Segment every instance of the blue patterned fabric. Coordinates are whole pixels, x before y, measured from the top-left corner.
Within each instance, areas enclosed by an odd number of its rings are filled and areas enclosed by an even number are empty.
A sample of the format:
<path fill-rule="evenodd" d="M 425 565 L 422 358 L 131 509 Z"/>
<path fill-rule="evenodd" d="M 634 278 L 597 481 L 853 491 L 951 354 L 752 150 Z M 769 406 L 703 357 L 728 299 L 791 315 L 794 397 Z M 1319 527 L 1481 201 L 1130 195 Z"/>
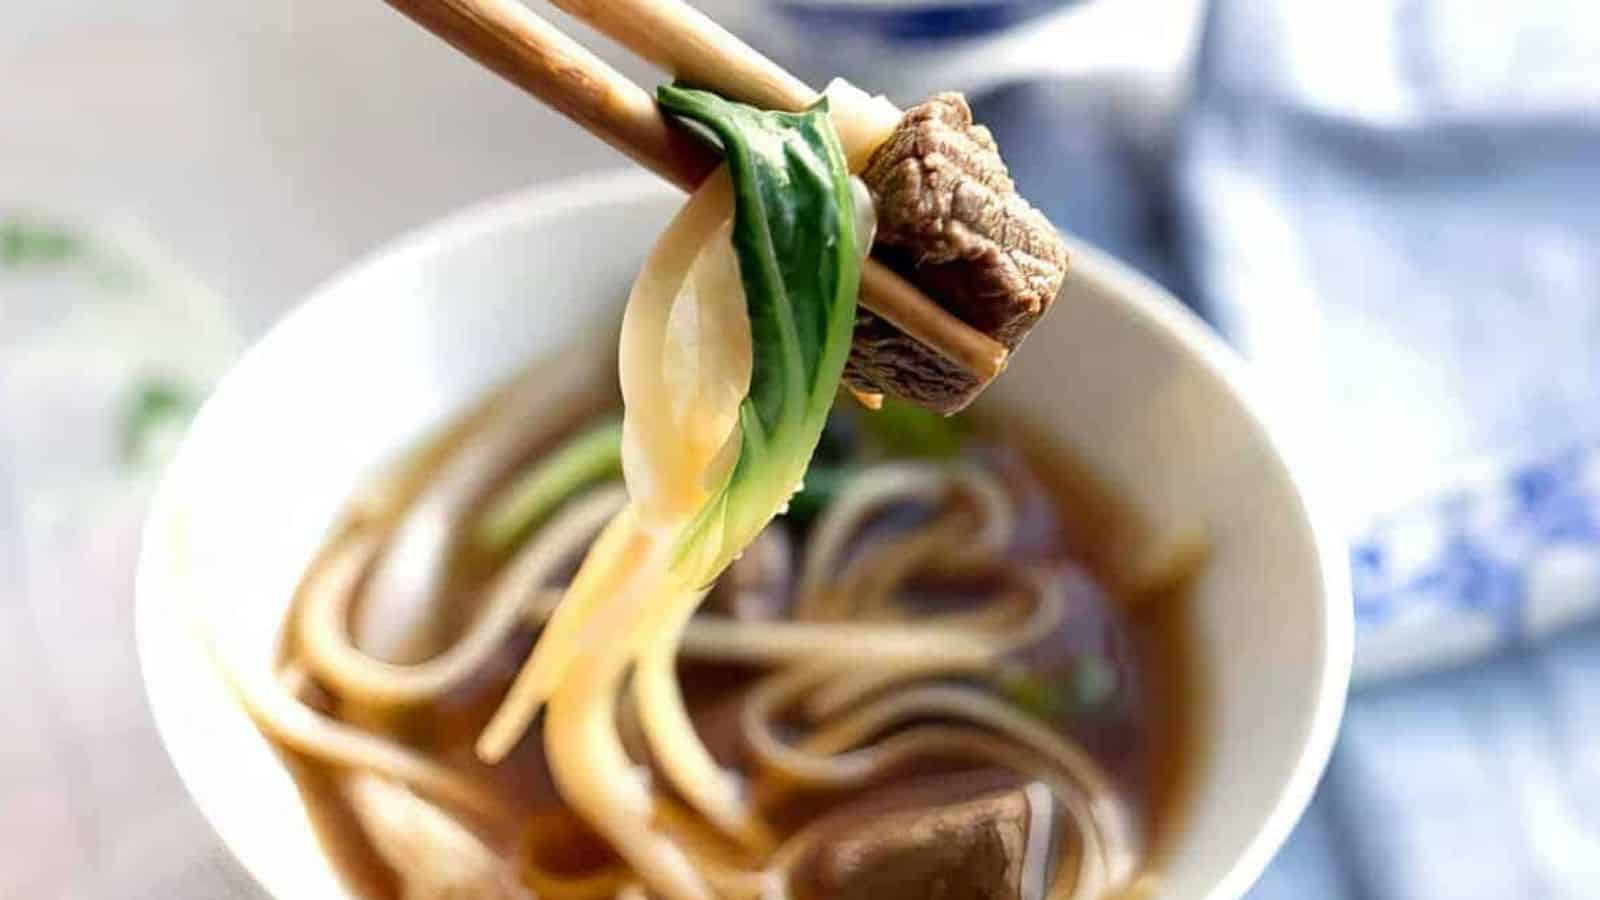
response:
<path fill-rule="evenodd" d="M 1600 608 L 1600 454 L 1600 157 L 1600 13 L 1592 5 L 1536 0 L 1511 5 L 1455 0 L 1361 0 L 1333 5 L 1219 0 L 1213 5 L 1174 173 L 1183 248 L 1196 289 L 1216 321 L 1273 379 L 1320 386 L 1303 400 L 1340 440 L 1335 472 L 1353 537 L 1358 624 L 1358 679 L 1370 680 L 1458 662 L 1582 621 Z"/>
<path fill-rule="evenodd" d="M 1576 900 L 1600 897 L 1600 6 L 1584 0 L 1342 0 L 1211 0 L 1195 75 L 1170 147 L 1155 144 L 1116 78 L 1018 82 L 975 98 L 976 115 L 996 132 L 1021 188 L 1060 225 L 1128 260 L 1193 305 L 1253 362 L 1279 413 L 1320 425 L 1351 548 L 1357 619 L 1357 685 L 1327 777 L 1302 823 L 1249 900 Z M 897 13 L 922 7 L 928 27 L 962 30 L 933 3 L 899 2 Z"/>
<path fill-rule="evenodd" d="M 1381 519 L 1363 531 L 1351 552 L 1358 629 L 1362 642 L 1355 679 L 1360 683 L 1465 660 L 1537 638 L 1590 619 L 1600 607 L 1600 452 L 1582 445 L 1529 464 L 1495 466 L 1399 514 Z"/>
<path fill-rule="evenodd" d="M 1600 5 L 1552 0 L 1351 0 L 1342 3 L 1212 0 L 1194 86 L 1171 155 L 1146 147 L 1103 85 L 1017 84 L 980 100 L 980 117 L 992 124 L 1023 186 L 1064 226 L 1136 263 L 1190 302 L 1256 363 L 1265 384 L 1304 387 L 1302 413 L 1325 424 L 1351 547 L 1357 618 L 1357 683 L 1328 775 L 1302 824 L 1251 895 L 1251 900 L 1568 900 L 1600 897 L 1600 253 Z"/>
<path fill-rule="evenodd" d="M 1173 174 L 1188 271 L 1220 326 L 1280 379 L 1302 376 L 1273 346 L 1280 342 L 1320 368 L 1328 388 L 1325 412 L 1340 443 L 1354 545 L 1358 681 L 1377 686 L 1353 695 L 1333 762 L 1308 816 L 1252 895 L 1252 900 L 1316 898 L 1575 900 L 1600 896 L 1600 628 L 1591 625 L 1600 601 L 1600 206 L 1600 11 L 1587 3 L 1361 0 L 1338 4 L 1216 0 Z M 1240 260 L 1254 244 L 1272 255 L 1265 263 Z M 1297 316 L 1274 316 L 1272 304 L 1302 304 Z"/>
<path fill-rule="evenodd" d="M 1600 68 L 1600 8 L 1542 0 L 1515 5 L 1365 0 L 1336 4 L 1216 0 L 1210 10 L 1192 96 L 1183 110 L 1174 152 L 1149 147 L 1115 91 L 1102 84 L 1015 84 L 978 99 L 977 112 L 996 131 L 1021 185 L 1058 223 L 1129 260 L 1191 303 L 1252 360 L 1266 386 L 1290 385 L 1292 412 L 1323 427 L 1353 554 L 1358 619 L 1357 680 L 1365 684 L 1475 659 L 1593 618 L 1600 609 L 1600 461 Z"/>

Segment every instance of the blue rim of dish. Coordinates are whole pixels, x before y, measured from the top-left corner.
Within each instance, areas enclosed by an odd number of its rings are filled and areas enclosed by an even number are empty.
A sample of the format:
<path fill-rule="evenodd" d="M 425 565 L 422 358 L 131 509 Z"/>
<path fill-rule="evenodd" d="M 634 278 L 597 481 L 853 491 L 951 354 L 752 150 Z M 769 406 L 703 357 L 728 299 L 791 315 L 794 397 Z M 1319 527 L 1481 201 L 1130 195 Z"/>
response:
<path fill-rule="evenodd" d="M 912 0 L 879 0 L 862 3 L 828 2 L 821 0 L 775 0 L 778 11 L 801 26 L 819 33 L 847 31 L 891 40 L 924 41 L 977 36 L 991 33 L 1068 6 L 1080 3 L 1085 0 L 960 0 L 944 3 L 919 3 Z"/>

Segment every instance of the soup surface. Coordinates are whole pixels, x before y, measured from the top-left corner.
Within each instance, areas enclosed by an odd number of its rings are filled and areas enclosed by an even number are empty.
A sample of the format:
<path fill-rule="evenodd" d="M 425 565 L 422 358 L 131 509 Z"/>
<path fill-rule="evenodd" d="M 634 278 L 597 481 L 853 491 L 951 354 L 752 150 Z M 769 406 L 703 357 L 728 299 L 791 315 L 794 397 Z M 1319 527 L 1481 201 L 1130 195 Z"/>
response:
<path fill-rule="evenodd" d="M 1149 560 L 1133 519 L 1069 456 L 1004 414 L 945 418 L 893 404 L 876 414 L 838 403 L 799 495 L 707 592 L 674 657 L 640 661 L 616 717 L 636 777 L 654 787 L 653 824 L 680 844 L 716 898 L 1048 898 L 1122 896 L 1158 882 L 1160 852 L 1196 756 L 1194 677 L 1185 644 L 1181 584 L 1199 556 L 1191 550 Z M 538 724 L 498 764 L 484 764 L 473 748 L 597 533 L 623 504 L 615 397 L 581 378 L 552 383 L 548 366 L 517 378 L 361 487 L 306 574 L 284 633 L 279 680 L 349 752 L 327 753 L 258 715 L 295 775 L 326 847 L 356 893 L 369 898 L 530 897 L 548 899 L 652 896 L 612 849 L 561 801 Z M 656 759 L 641 734 L 650 716 L 686 712 L 697 734 L 752 815 L 747 822 L 721 822 L 672 789 L 682 761 Z M 652 678 L 652 665 L 678 678 Z"/>

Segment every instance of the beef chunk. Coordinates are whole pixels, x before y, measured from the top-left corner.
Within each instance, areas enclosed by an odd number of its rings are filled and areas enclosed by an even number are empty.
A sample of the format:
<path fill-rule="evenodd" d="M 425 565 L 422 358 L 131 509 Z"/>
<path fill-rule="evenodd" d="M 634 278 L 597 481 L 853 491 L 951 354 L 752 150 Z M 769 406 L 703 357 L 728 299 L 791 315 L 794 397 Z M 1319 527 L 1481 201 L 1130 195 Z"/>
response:
<path fill-rule="evenodd" d="M 962 95 L 946 92 L 910 109 L 889 139 L 874 154 L 861 176 L 875 196 L 879 221 L 874 254 L 956 316 L 1010 348 L 1015 348 L 1047 309 L 1062 285 L 1067 261 L 1065 245 L 1051 223 L 1018 195 L 989 130 L 975 123 Z M 857 321 L 853 349 L 846 372 L 847 383 L 860 390 L 893 393 L 940 412 L 952 413 L 968 405 L 986 386 L 964 370 L 915 341 L 864 309 Z"/>
<path fill-rule="evenodd" d="M 1030 900 L 1040 893 L 1053 855 L 1055 806 L 1049 790 L 1040 784 L 989 791 L 958 801 L 852 816 L 834 828 L 806 855 L 796 873 L 803 897 L 836 900 Z M 1042 836 L 1029 834 L 1034 829 L 1044 829 Z"/>

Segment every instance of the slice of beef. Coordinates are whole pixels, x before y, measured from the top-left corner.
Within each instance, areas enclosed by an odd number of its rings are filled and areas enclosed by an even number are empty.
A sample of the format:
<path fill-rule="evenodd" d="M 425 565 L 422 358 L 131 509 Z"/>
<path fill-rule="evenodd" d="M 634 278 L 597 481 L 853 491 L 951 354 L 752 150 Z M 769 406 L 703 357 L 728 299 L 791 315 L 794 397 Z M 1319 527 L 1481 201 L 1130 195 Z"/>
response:
<path fill-rule="evenodd" d="M 875 197 L 879 220 L 874 254 L 963 321 L 1014 350 L 1043 314 L 1061 287 L 1067 264 L 1066 246 L 1050 222 L 1018 195 L 989 130 L 975 123 L 962 95 L 944 92 L 908 110 L 896 130 L 874 154 L 861 176 Z M 846 380 L 858 390 L 893 393 L 934 410 L 950 414 L 968 405 L 987 385 L 865 309 L 858 318 Z"/>
<path fill-rule="evenodd" d="M 794 874 L 802 897 L 835 900 L 1038 900 L 1053 862 L 1057 810 L 1049 789 L 1037 783 L 981 791 L 959 800 L 925 800 L 908 808 L 899 802 L 892 811 L 864 811 L 831 820 L 826 833 L 799 862 Z M 938 791 L 948 795 L 950 784 Z"/>

